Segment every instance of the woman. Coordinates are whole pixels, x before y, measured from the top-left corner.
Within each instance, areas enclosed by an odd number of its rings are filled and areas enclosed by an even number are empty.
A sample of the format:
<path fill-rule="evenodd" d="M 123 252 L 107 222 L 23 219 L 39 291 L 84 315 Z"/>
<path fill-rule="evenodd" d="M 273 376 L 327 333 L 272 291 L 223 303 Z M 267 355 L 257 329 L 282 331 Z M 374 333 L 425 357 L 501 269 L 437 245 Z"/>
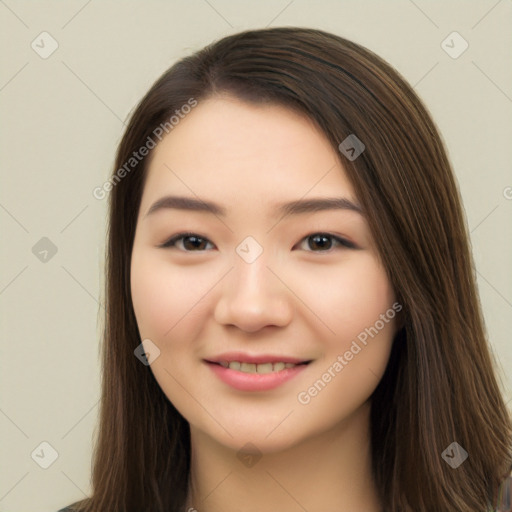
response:
<path fill-rule="evenodd" d="M 400 75 L 371 51 L 342 38 L 314 29 L 278 28 L 248 31 L 226 37 L 174 65 L 154 85 L 135 109 L 119 147 L 112 179 L 98 193 L 110 192 L 110 210 L 101 417 L 94 459 L 92 496 L 74 505 L 74 511 L 258 511 L 263 510 L 472 511 L 504 510 L 505 480 L 512 466 L 510 418 L 498 387 L 485 334 L 459 192 L 439 134 L 425 107 Z"/>

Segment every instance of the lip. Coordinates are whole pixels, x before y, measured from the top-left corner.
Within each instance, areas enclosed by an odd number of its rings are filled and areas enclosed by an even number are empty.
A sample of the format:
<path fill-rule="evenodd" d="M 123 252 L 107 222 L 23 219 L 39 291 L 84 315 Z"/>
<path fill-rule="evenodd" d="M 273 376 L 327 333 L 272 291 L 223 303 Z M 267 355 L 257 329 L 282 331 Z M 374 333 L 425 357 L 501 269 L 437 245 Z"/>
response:
<path fill-rule="evenodd" d="M 307 359 L 300 359 L 283 355 L 268 354 L 254 355 L 241 352 L 230 352 L 221 354 L 212 358 L 205 359 L 206 362 L 220 363 L 222 361 L 226 361 L 230 362 L 235 361 L 249 363 L 259 364 L 280 362 L 287 363 L 298 364 L 311 361 Z"/>
<path fill-rule="evenodd" d="M 274 389 L 297 376 L 309 366 L 304 364 L 279 371 L 264 374 L 252 373 L 247 373 L 226 368 L 216 362 L 204 361 L 217 377 L 226 384 L 238 390 L 245 391 L 264 391 Z M 265 362 L 276 362 L 276 359 L 264 361 Z M 287 361 L 279 360 L 282 362 L 289 362 L 293 363 L 295 361 Z M 254 362 L 252 361 L 241 361 L 237 360 L 241 362 Z M 233 361 L 238 359 L 230 359 Z"/>

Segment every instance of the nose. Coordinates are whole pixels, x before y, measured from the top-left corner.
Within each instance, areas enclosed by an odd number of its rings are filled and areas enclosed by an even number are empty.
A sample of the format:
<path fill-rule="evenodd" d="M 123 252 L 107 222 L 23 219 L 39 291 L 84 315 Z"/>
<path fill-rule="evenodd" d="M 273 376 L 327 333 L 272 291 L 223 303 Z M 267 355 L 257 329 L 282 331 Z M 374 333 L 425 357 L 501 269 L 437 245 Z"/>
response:
<path fill-rule="evenodd" d="M 292 318 L 291 292 L 282 281 L 287 282 L 279 275 L 279 271 L 269 268 L 267 260 L 263 254 L 250 264 L 237 256 L 234 263 L 234 267 L 222 281 L 221 295 L 215 307 L 215 318 L 218 323 L 225 325 L 233 325 L 247 332 L 255 332 L 267 326 L 276 326 L 283 327 L 289 324 Z"/>

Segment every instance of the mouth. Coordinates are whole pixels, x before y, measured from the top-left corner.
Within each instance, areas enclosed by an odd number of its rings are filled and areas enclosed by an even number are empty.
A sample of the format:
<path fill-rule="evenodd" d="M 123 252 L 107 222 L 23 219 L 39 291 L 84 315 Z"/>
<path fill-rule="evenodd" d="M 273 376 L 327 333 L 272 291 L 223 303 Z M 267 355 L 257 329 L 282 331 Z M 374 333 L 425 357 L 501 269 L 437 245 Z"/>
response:
<path fill-rule="evenodd" d="M 247 354 L 235 353 L 237 354 L 224 354 L 212 360 L 204 360 L 215 376 L 230 387 L 240 391 L 253 392 L 268 391 L 277 388 L 301 374 L 313 360 L 303 360 L 282 356 L 251 356 Z"/>
<path fill-rule="evenodd" d="M 222 360 L 217 362 L 213 361 L 206 361 L 206 362 L 220 366 L 224 368 L 250 374 L 266 374 L 280 372 L 286 369 L 296 368 L 295 367 L 309 364 L 312 361 L 306 361 L 295 363 L 280 361 L 273 362 L 255 363 Z"/>

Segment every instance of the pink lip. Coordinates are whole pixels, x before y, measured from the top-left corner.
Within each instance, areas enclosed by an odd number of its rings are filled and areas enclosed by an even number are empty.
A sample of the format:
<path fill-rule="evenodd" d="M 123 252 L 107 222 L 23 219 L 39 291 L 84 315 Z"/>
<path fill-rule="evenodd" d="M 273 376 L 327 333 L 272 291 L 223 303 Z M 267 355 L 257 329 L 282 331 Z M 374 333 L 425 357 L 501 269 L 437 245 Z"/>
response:
<path fill-rule="evenodd" d="M 305 359 L 299 359 L 282 355 L 265 354 L 259 355 L 252 355 L 240 352 L 230 352 L 228 353 L 224 353 L 206 360 L 208 362 L 213 362 L 218 363 L 222 361 L 232 362 L 233 361 L 258 364 L 280 362 L 297 364 L 309 361 Z"/>
<path fill-rule="evenodd" d="M 264 374 L 250 373 L 243 372 L 224 367 L 216 363 L 205 361 L 208 365 L 217 376 L 225 383 L 238 390 L 245 391 L 263 391 L 273 389 L 290 380 L 304 370 L 308 366 L 305 364 L 301 365 L 279 371 Z M 295 362 L 293 361 L 285 361 L 274 358 L 266 361 L 257 360 L 260 362 Z M 234 359 L 227 358 L 222 360 L 246 362 L 253 362 L 251 361 L 246 361 L 234 358 Z"/>

